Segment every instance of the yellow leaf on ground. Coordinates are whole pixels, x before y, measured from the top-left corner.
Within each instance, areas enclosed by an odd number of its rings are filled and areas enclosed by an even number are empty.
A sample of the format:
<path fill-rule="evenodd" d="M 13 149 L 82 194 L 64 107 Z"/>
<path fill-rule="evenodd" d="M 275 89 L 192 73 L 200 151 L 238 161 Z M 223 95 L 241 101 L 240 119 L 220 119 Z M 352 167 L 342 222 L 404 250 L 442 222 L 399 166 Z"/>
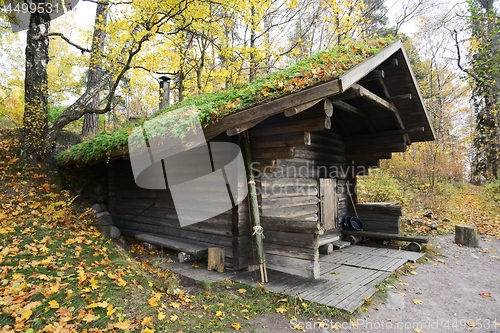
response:
<path fill-rule="evenodd" d="M 121 278 L 117 279 L 115 282 L 117 285 L 122 287 L 127 285 L 126 281 L 125 281 Z"/>
<path fill-rule="evenodd" d="M 58 309 L 60 306 L 56 300 L 52 300 L 50 301 L 49 302 L 49 307 L 53 309 Z"/>
<path fill-rule="evenodd" d="M 418 299 L 414 299 L 411 301 L 415 304 L 419 305 L 423 304 L 423 301 L 422 301 Z"/>
<path fill-rule="evenodd" d="M 240 294 L 246 293 L 248 291 L 246 289 L 242 288 L 237 290 Z"/>
<path fill-rule="evenodd" d="M 175 322 L 178 318 L 178 316 L 174 314 L 175 315 L 171 315 L 170 317 L 170 321 L 172 322 Z"/>
<path fill-rule="evenodd" d="M 157 307 L 158 305 L 158 303 L 160 299 L 158 297 L 154 296 L 152 297 L 148 300 L 148 304 L 152 307 Z"/>
<path fill-rule="evenodd" d="M 145 326 L 152 326 L 152 318 L 153 317 L 150 316 L 146 317 L 143 319 L 141 324 Z"/>
<path fill-rule="evenodd" d="M 158 313 L 158 320 L 164 320 L 166 316 L 164 312 L 160 311 Z"/>
<path fill-rule="evenodd" d="M 216 311 L 216 314 L 214 314 L 218 317 L 222 317 L 224 315 L 222 311 Z"/>
<path fill-rule="evenodd" d="M 231 327 L 236 330 L 240 330 L 241 328 L 241 324 L 238 322 L 233 322 L 232 324 L 231 322 Z"/>
<path fill-rule="evenodd" d="M 416 333 L 422 333 L 422 330 L 418 328 L 415 328 L 414 331 Z"/>
<path fill-rule="evenodd" d="M 439 263 L 445 264 L 445 261 L 441 259 L 437 258 L 439 259 L 435 259 L 436 262 L 441 262 Z"/>
<path fill-rule="evenodd" d="M 104 301 L 102 302 L 93 303 L 87 306 L 87 308 L 97 308 L 95 307 L 107 308 L 109 304 L 108 302 Z"/>
<path fill-rule="evenodd" d="M 124 320 L 126 321 L 119 322 L 114 324 L 113 327 L 116 328 L 124 330 L 129 330 L 131 326 L 129 320 Z"/>
<path fill-rule="evenodd" d="M 146 327 L 147 328 L 143 328 L 141 331 L 141 333 L 154 333 L 155 331 L 154 329 Z"/>
<path fill-rule="evenodd" d="M 276 309 L 276 312 L 279 313 L 283 314 L 284 313 L 287 311 L 285 308 L 280 307 Z"/>
<path fill-rule="evenodd" d="M 30 309 L 26 310 L 22 313 L 20 318 L 22 321 L 27 320 L 31 317 L 32 313 L 32 311 L 33 310 Z"/>
<path fill-rule="evenodd" d="M 91 288 L 92 290 L 96 290 L 98 287 L 98 280 L 94 275 L 90 280 Z"/>
<path fill-rule="evenodd" d="M 88 310 L 90 311 L 88 312 L 83 316 L 82 320 L 87 323 L 91 322 L 99 318 L 99 316 L 96 317 L 96 316 L 92 310 Z"/>
<path fill-rule="evenodd" d="M 170 305 L 172 308 L 178 308 L 180 307 L 180 303 L 175 302 L 171 302 Z"/>
<path fill-rule="evenodd" d="M 113 315 L 117 310 L 117 309 L 112 306 L 114 305 L 109 304 L 106 309 L 107 309 L 106 315 L 109 316 Z"/>

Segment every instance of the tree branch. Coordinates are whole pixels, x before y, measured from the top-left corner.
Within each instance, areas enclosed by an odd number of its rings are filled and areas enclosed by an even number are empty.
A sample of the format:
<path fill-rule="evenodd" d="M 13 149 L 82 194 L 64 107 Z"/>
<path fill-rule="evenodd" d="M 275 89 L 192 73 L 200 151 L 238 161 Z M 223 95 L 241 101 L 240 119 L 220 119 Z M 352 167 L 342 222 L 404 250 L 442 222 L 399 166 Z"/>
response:
<path fill-rule="evenodd" d="M 62 33 L 50 32 L 52 33 L 44 34 L 43 35 L 43 36 L 48 37 L 54 36 L 58 36 L 59 37 L 65 41 L 70 45 L 76 48 L 82 52 L 82 54 L 86 52 L 89 53 L 93 52 L 91 50 L 78 45 L 78 44 L 72 42 L 69 38 L 65 37 Z"/>

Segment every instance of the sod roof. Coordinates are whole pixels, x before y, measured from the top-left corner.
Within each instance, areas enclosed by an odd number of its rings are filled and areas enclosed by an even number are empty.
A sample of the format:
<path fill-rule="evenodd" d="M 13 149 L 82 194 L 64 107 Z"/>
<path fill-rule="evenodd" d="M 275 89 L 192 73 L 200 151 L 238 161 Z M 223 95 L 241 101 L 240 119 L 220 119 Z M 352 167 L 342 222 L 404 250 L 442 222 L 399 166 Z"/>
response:
<path fill-rule="evenodd" d="M 121 129 L 110 132 L 105 132 L 93 138 L 76 145 L 61 153 L 58 157 L 59 161 L 64 164 L 91 164 L 119 154 L 127 154 L 128 137 L 134 127 L 142 125 L 145 121 L 167 112 L 188 106 L 195 106 L 199 113 L 199 118 L 203 126 L 207 127 L 218 122 L 225 117 L 260 104 L 267 103 L 287 95 L 293 94 L 316 85 L 339 78 L 343 74 L 370 57 L 378 53 L 392 42 L 392 39 L 385 38 L 366 41 L 352 41 L 315 54 L 283 70 L 277 71 L 256 80 L 248 84 L 243 84 L 230 90 L 207 93 L 187 98 L 149 117 L 127 125 Z M 172 129 L 165 129 L 166 134 Z"/>

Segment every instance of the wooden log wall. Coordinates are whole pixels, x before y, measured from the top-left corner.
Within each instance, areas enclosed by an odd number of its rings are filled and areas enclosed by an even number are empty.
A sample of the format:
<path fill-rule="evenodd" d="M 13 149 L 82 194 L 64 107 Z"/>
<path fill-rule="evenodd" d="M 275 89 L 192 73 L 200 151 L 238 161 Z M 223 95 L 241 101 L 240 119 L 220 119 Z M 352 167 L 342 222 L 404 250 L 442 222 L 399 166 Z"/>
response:
<path fill-rule="evenodd" d="M 400 232 L 400 218 L 403 214 L 401 206 L 390 203 L 385 203 L 381 202 L 379 203 L 365 203 L 356 205 L 356 209 L 363 224 L 363 231 L 369 231 L 386 233 L 399 234 Z M 353 214 L 352 209 L 349 213 Z"/>
<path fill-rule="evenodd" d="M 289 117 L 282 114 L 270 118 L 249 130 L 254 162 L 254 170 L 258 180 L 260 195 L 261 223 L 264 229 L 264 246 L 268 268 L 312 278 L 319 278 L 319 241 L 326 233 L 330 238 L 333 234 L 340 236 L 340 229 L 325 231 L 320 216 L 320 192 L 318 178 L 337 178 L 338 189 L 334 189 L 338 195 L 339 219 L 344 218 L 347 213 L 346 191 L 340 188 L 345 187 L 346 171 L 345 144 L 342 136 L 331 120 L 331 110 L 324 106 L 329 103 L 318 103 L 311 109 Z"/>
<path fill-rule="evenodd" d="M 117 160 L 109 164 L 110 196 L 109 200 L 110 210 L 116 216 L 115 220 L 123 235 L 134 238 L 137 234 L 146 233 L 161 236 L 169 236 L 188 243 L 192 241 L 200 242 L 209 246 L 225 248 L 226 261 L 235 269 L 247 268 L 248 262 L 248 252 L 250 236 L 247 214 L 247 208 L 244 203 L 219 215 L 201 222 L 186 226 L 180 227 L 177 215 L 171 194 L 169 190 L 149 190 L 138 187 L 135 183 L 129 161 Z M 193 207 L 205 211 L 212 209 L 209 204 L 222 197 L 222 193 L 211 192 L 204 189 L 206 193 L 207 205 L 203 207 Z"/>

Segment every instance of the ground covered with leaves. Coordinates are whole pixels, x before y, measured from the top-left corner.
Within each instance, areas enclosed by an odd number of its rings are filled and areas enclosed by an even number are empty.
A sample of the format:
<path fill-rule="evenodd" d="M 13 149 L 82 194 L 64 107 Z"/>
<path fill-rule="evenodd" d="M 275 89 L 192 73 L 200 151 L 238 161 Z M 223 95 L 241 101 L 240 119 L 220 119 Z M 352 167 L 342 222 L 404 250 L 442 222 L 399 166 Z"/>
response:
<path fill-rule="evenodd" d="M 1 332 L 210 332 L 251 331 L 255 325 L 252 319 L 266 313 L 281 317 L 286 321 L 297 316 L 341 318 L 346 314 L 297 299 L 291 300 L 268 292 L 261 288 L 248 287 L 227 281 L 219 284 L 199 284 L 186 290 L 177 276 L 170 272 L 157 269 L 147 261 L 139 262 L 112 242 L 102 237 L 95 227 L 97 223 L 92 210 L 83 203 L 79 203 L 76 195 L 60 188 L 59 174 L 39 166 L 26 165 L 16 157 L 16 139 L 11 131 L 0 128 L 0 206 L 0 328 Z M 135 252 L 140 252 L 139 247 L 134 245 Z"/>

